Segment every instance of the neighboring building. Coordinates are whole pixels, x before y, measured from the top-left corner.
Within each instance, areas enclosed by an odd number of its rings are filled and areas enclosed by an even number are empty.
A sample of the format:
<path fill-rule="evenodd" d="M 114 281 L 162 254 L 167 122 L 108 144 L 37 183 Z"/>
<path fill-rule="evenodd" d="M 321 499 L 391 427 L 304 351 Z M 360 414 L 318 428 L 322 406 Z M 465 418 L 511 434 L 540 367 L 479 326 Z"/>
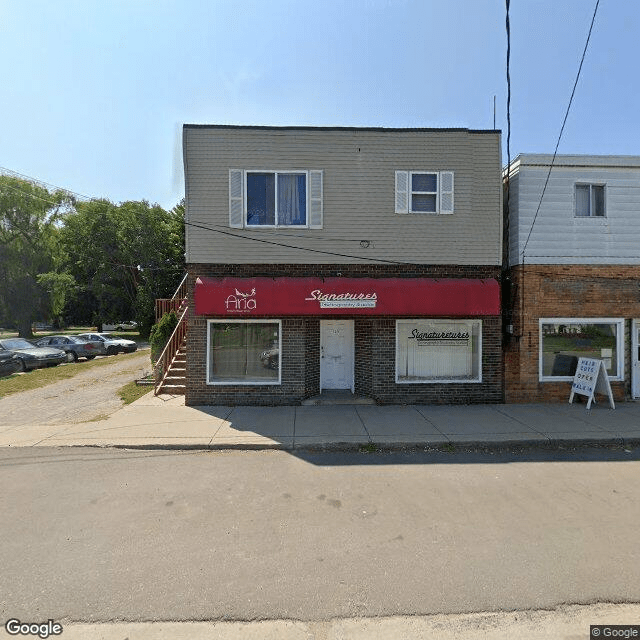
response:
<path fill-rule="evenodd" d="M 640 157 L 558 155 L 549 174 L 552 155 L 522 154 L 511 164 L 508 203 L 509 214 L 505 235 L 511 284 L 505 290 L 505 323 L 508 337 L 505 349 L 505 398 L 507 402 L 567 401 L 577 360 L 580 356 L 601 358 L 605 360 L 615 398 L 640 397 L 639 343 L 640 319 Z"/>
<path fill-rule="evenodd" d="M 185 125 L 183 138 L 186 196 L 186 248 L 188 304 L 186 404 L 296 404 L 329 389 L 345 389 L 380 403 L 498 403 L 503 397 L 499 278 L 502 260 L 502 208 L 500 132 L 459 129 L 411 129 L 268 127 Z"/>

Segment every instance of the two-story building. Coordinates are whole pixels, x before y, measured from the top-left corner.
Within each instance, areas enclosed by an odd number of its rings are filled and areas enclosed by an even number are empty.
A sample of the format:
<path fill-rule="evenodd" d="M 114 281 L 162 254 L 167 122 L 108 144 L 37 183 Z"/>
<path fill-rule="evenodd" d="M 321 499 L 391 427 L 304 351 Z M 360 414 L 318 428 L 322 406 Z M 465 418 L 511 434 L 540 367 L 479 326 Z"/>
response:
<path fill-rule="evenodd" d="M 503 401 L 500 293 L 502 213 L 500 132 L 491 130 L 274 127 L 184 125 L 183 136 L 186 195 L 186 247 L 188 303 L 186 404 L 295 404 L 334 388 L 383 403 L 494 403 Z"/>
<path fill-rule="evenodd" d="M 556 156 L 551 170 L 552 155 L 521 154 L 509 167 L 508 212 L 506 238 L 510 281 L 504 301 L 507 336 L 505 356 L 505 398 L 507 402 L 567 400 L 578 357 L 594 357 L 605 361 L 615 398 L 640 397 L 640 156 Z"/>

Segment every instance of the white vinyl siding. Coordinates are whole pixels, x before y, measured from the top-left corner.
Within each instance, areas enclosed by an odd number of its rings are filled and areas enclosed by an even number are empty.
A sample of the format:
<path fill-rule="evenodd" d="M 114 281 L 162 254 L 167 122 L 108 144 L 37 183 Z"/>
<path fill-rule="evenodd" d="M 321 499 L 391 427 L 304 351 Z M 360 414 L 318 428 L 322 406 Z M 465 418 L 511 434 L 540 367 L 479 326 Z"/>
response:
<path fill-rule="evenodd" d="M 510 182 L 509 264 L 527 264 L 640 264 L 640 215 L 640 157 L 576 156 L 557 156 L 541 203 L 541 197 L 549 170 L 550 156 L 524 155 L 515 163 Z M 576 215 L 576 185 L 604 186 L 604 202 L 603 215 Z"/>

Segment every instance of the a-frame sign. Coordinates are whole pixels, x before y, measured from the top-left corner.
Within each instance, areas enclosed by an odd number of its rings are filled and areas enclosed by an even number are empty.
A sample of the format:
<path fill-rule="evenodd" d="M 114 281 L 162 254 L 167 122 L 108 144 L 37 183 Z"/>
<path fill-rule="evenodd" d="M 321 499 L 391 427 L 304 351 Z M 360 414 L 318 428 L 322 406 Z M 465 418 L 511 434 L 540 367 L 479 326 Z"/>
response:
<path fill-rule="evenodd" d="M 595 393 L 601 393 L 608 396 L 611 408 L 615 409 L 615 405 L 609 379 L 604 361 L 596 358 L 579 358 L 570 394 L 569 403 L 573 402 L 574 394 L 584 395 L 588 397 L 587 409 L 590 409 L 592 402 L 595 402 Z"/>

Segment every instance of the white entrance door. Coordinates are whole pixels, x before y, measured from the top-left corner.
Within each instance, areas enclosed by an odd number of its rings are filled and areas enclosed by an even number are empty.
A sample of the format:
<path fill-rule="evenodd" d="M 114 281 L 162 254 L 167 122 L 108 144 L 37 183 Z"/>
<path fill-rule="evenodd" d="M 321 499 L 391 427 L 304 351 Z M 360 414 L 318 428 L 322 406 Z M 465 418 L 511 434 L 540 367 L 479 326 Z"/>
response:
<path fill-rule="evenodd" d="M 632 373 L 631 377 L 632 395 L 633 398 L 640 398 L 640 319 L 632 320 L 632 334 L 631 347 L 632 351 L 631 356 L 631 367 Z"/>
<path fill-rule="evenodd" d="M 350 389 L 353 393 L 354 387 L 354 329 L 353 320 L 320 320 L 320 389 Z"/>

